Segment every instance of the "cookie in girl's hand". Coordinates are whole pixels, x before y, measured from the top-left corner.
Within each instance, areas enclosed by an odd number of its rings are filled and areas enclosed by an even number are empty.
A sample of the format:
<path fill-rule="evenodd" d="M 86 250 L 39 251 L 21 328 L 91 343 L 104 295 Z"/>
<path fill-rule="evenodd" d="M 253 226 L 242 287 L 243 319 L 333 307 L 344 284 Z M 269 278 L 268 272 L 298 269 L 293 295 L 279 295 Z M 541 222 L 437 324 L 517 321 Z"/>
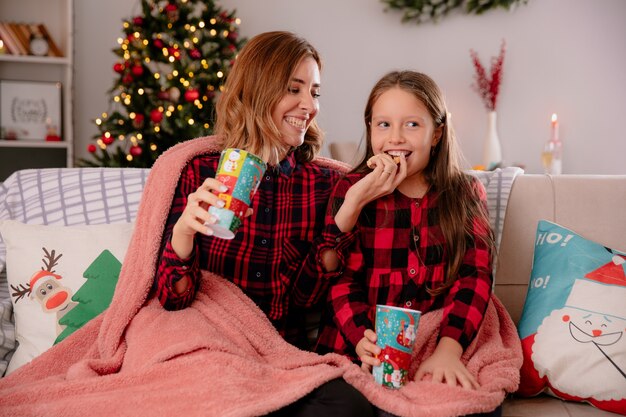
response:
<path fill-rule="evenodd" d="M 370 169 L 374 169 L 375 167 L 375 166 L 372 160 L 375 157 L 373 157 L 369 159 L 366 164 Z M 399 156 L 392 156 L 393 160 L 396 165 L 399 165 L 400 163 L 401 157 Z"/>

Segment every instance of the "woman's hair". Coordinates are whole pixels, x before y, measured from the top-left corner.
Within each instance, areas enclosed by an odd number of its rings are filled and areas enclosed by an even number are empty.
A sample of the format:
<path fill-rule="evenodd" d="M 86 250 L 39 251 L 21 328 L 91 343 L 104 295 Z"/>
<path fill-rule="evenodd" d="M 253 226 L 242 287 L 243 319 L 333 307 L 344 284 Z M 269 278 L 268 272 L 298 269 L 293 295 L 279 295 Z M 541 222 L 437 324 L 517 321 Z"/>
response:
<path fill-rule="evenodd" d="M 321 60 L 317 51 L 310 43 L 290 32 L 276 31 L 260 34 L 250 39 L 238 55 L 231 72 L 228 76 L 222 93 L 216 104 L 216 119 L 215 132 L 224 147 L 235 147 L 245 149 L 260 156 L 271 164 L 278 164 L 280 156 L 289 151 L 280 140 L 280 133 L 272 118 L 272 111 L 287 92 L 290 80 L 296 68 L 303 59 L 309 57 L 313 58 L 321 71 Z M 305 135 L 304 142 L 296 151 L 296 157 L 303 162 L 313 160 L 322 146 L 323 134 L 313 119 Z"/>
<path fill-rule="evenodd" d="M 493 233 L 490 227 L 487 209 L 480 201 L 480 194 L 470 175 L 463 172 L 461 167 L 462 157 L 450 120 L 443 94 L 433 79 L 424 74 L 413 71 L 395 71 L 387 74 L 380 79 L 373 88 L 367 101 L 364 113 L 364 118 L 366 129 L 366 152 L 364 158 L 355 168 L 354 172 L 370 172 L 366 161 L 373 156 L 371 141 L 371 128 L 372 108 L 381 95 L 392 88 L 399 88 L 411 94 L 424 104 L 433 120 L 435 128 L 442 127 L 441 138 L 432 149 L 428 165 L 423 172 L 431 190 L 435 191 L 438 201 L 438 214 L 441 230 L 445 239 L 445 249 L 449 255 L 450 261 L 446 266 L 445 280 L 443 286 L 428 290 L 433 294 L 439 294 L 451 287 L 456 279 L 465 253 L 471 242 L 473 224 L 472 219 L 478 221 L 481 229 L 485 231 L 484 240 L 494 255 L 495 249 Z"/>

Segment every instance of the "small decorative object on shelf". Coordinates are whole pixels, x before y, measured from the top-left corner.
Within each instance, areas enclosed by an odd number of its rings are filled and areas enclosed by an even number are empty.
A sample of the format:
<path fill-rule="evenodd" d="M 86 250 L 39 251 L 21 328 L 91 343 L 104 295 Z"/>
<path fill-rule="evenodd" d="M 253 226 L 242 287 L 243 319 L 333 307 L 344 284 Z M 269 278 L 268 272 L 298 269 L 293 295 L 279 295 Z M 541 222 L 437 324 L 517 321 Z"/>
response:
<path fill-rule="evenodd" d="M 559 127 L 557 115 L 555 112 L 551 118 L 551 132 L 550 139 L 545 143 L 541 158 L 545 173 L 552 175 L 560 175 L 562 172 L 562 143 L 559 137 Z"/>
<path fill-rule="evenodd" d="M 503 39 L 502 41 L 499 55 L 491 58 L 491 63 L 490 74 L 488 75 L 477 54 L 472 48 L 470 54 L 476 71 L 474 89 L 479 93 L 488 112 L 488 125 L 487 134 L 483 146 L 483 151 L 482 164 L 485 170 L 493 170 L 502 164 L 502 155 L 500 143 L 497 130 L 497 120 L 496 105 L 502 79 L 503 69 L 503 64 L 506 47 L 506 43 Z"/>
<path fill-rule="evenodd" d="M 47 119 L 46 124 L 46 134 L 45 141 L 52 142 L 58 142 L 62 140 L 58 133 L 57 126 L 53 124 L 51 119 Z"/>
<path fill-rule="evenodd" d="M 48 41 L 35 25 L 31 25 L 31 29 L 35 27 L 36 31 L 32 30 L 29 41 L 29 50 L 30 54 L 37 56 L 47 56 L 50 51 L 50 46 Z"/>

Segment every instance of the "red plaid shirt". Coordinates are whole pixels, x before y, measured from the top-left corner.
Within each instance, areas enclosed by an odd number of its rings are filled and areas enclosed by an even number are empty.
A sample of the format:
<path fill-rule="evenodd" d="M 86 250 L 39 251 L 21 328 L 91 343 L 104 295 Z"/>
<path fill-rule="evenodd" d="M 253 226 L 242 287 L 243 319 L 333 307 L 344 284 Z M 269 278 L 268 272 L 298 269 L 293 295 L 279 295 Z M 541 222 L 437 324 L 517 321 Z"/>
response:
<path fill-rule="evenodd" d="M 227 240 L 196 234 L 194 251 L 188 260 L 180 260 L 171 247 L 171 230 L 186 206 L 188 195 L 196 190 L 206 177 L 215 177 L 219 154 L 197 156 L 191 160 L 182 172 L 167 222 L 156 280 L 156 295 L 166 309 L 173 310 L 185 308 L 193 301 L 200 282 L 200 270 L 207 270 L 225 277 L 240 287 L 265 313 L 286 340 L 299 345 L 303 343 L 303 316 L 296 309 L 311 307 L 326 296 L 329 280 L 338 273 L 325 273 L 319 262 L 319 252 L 322 248 L 349 244 L 354 238 L 352 234 L 342 234 L 336 229 L 323 232 L 326 207 L 332 189 L 342 174 L 314 163 L 298 163 L 292 153 L 277 166 L 268 169 L 252 201 L 253 215 L 246 219 L 233 240 Z M 172 289 L 174 284 L 185 275 L 189 275 L 193 283 L 191 291 L 178 296 Z"/>
<path fill-rule="evenodd" d="M 361 340 L 366 329 L 374 329 L 373 320 L 375 304 L 384 304 L 415 309 L 423 313 L 443 307 L 443 316 L 438 337 L 447 336 L 458 341 L 465 349 L 473 339 L 483 319 L 492 288 L 492 274 L 489 248 L 477 236 L 489 233 L 475 221 L 472 228 L 473 235 L 468 241 L 468 249 L 464 256 L 457 280 L 448 291 L 433 297 L 427 292 L 427 288 L 435 288 L 443 283 L 448 254 L 438 220 L 436 192 L 432 190 L 420 199 L 412 199 L 396 191 L 367 205 L 360 215 L 355 228 L 359 232 L 355 244 L 345 253 L 345 268 L 343 274 L 329 291 L 328 305 L 324 313 L 317 349 L 321 353 L 338 352 L 356 359 L 355 346 Z M 331 198 L 326 223 L 334 224 L 333 207 L 342 202 L 349 187 L 362 177 L 356 174 L 350 174 L 338 184 Z M 486 210 L 486 193 L 481 183 L 474 178 L 474 186 L 478 188 Z"/>

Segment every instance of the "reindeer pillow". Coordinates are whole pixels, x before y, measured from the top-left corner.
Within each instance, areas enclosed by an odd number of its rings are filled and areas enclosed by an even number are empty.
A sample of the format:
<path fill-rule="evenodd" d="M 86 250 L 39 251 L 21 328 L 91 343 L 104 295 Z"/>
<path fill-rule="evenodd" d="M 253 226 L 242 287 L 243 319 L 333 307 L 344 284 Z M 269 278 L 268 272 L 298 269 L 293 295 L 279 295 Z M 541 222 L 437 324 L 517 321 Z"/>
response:
<path fill-rule="evenodd" d="M 0 222 L 0 232 L 7 248 L 7 259 L 6 266 L 9 289 L 15 313 L 16 337 L 19 345 L 7 369 L 8 374 L 37 356 L 66 337 L 108 307 L 132 233 L 132 223 L 110 224 L 74 227 L 30 225 L 10 220 Z"/>

